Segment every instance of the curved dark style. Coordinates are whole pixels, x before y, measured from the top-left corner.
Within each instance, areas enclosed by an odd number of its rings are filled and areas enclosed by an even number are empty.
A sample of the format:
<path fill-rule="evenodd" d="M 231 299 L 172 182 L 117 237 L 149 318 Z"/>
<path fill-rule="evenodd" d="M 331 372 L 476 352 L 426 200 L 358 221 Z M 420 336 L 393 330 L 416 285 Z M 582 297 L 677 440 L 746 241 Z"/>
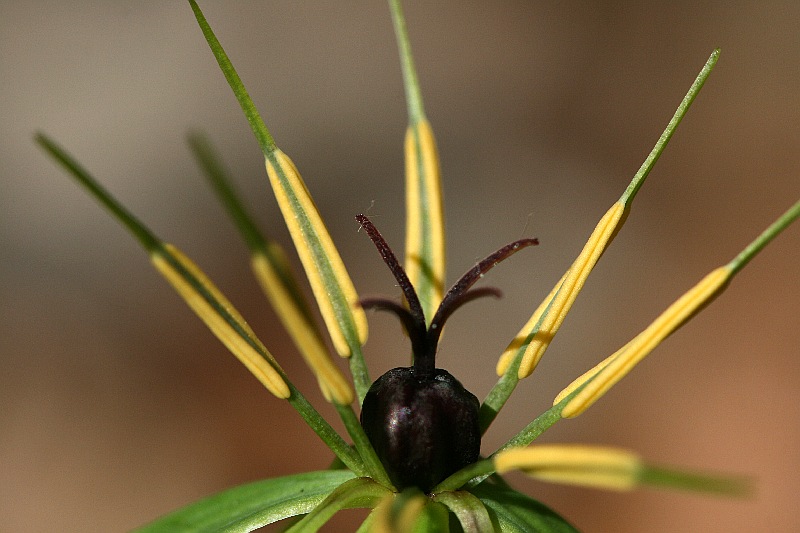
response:
<path fill-rule="evenodd" d="M 361 412 L 361 424 L 395 487 L 400 490 L 414 486 L 427 493 L 443 479 L 479 459 L 481 434 L 478 419 L 480 403 L 477 398 L 446 370 L 435 368 L 435 357 L 442 328 L 452 313 L 463 304 L 483 296 L 501 296 L 497 288 L 470 289 L 491 268 L 524 247 L 538 244 L 537 239 L 523 239 L 505 246 L 478 263 L 458 280 L 446 293 L 428 328 L 419 299 L 407 275 L 389 246 L 377 229 L 364 214 L 355 217 L 375 245 L 402 289 L 408 308 L 385 298 L 361 299 L 362 307 L 389 311 L 398 316 L 410 337 L 414 365 L 390 370 L 374 382 L 365 396 Z"/>

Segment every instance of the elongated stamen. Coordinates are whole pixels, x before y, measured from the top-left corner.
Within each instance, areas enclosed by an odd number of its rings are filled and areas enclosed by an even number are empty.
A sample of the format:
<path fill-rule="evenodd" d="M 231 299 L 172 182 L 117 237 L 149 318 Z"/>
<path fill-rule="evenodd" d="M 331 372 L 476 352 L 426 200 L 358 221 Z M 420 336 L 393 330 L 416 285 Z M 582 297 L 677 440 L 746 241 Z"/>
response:
<path fill-rule="evenodd" d="M 290 395 L 290 391 L 280 372 L 280 368 L 274 359 L 233 306 L 197 266 L 175 247 L 165 243 L 162 248 L 151 253 L 151 261 L 155 267 L 183 298 L 191 308 L 220 340 L 270 392 L 279 398 L 287 399 Z"/>
<path fill-rule="evenodd" d="M 573 391 L 587 382 L 589 383 L 563 408 L 562 417 L 569 418 L 578 416 L 601 397 L 650 353 L 661 342 L 684 324 L 697 312 L 716 298 L 725 289 L 732 278 L 756 255 L 772 240 L 800 216 L 800 201 L 798 201 L 763 232 L 729 263 L 712 271 L 693 287 L 671 305 L 650 325 L 622 348 L 578 378 L 556 397 L 555 403 L 559 402 Z"/>
<path fill-rule="evenodd" d="M 618 490 L 630 490 L 636 486 L 643 465 L 639 456 L 626 450 L 606 447 L 578 445 L 541 445 L 528 448 L 514 448 L 498 453 L 494 460 L 498 473 L 504 473 L 513 470 L 520 470 L 530 476 L 541 480 Z"/>
<path fill-rule="evenodd" d="M 342 357 L 349 357 L 360 350 L 360 346 L 366 341 L 367 325 L 363 311 L 357 305 L 358 297 L 350 277 L 302 178 L 290 158 L 277 149 L 266 158 L 266 168 L 274 193 L 329 332 L 336 350 Z"/>
<path fill-rule="evenodd" d="M 719 57 L 720 50 L 716 49 L 712 53 L 687 92 L 661 136 L 620 198 L 606 213 L 600 221 L 576 260 L 503 353 L 497 365 L 497 372 L 501 377 L 518 360 L 517 379 L 524 379 L 532 373 L 558 330 L 595 265 L 624 223 L 634 198 L 708 77 Z M 506 393 L 492 391 L 489 399 L 494 406 L 495 411 L 503 405 L 508 397 Z M 512 391 L 515 385 L 507 388 Z"/>
<path fill-rule="evenodd" d="M 539 327 L 526 349 L 517 376 L 521 379 L 531 374 L 563 322 L 592 270 L 625 219 L 627 214 L 625 207 L 622 203 L 616 202 L 607 212 L 598 224 L 581 252 L 564 278 L 549 310 L 543 318 Z M 532 317 L 531 322 L 539 323 L 539 317 Z M 523 335 L 524 329 L 517 337 Z"/>
<path fill-rule="evenodd" d="M 294 276 L 285 252 L 279 244 L 271 240 L 260 231 L 236 192 L 229 176 L 205 136 L 194 134 L 189 139 L 192 149 L 205 172 L 206 176 L 245 240 L 251 252 L 251 268 L 259 284 L 303 357 L 317 378 L 326 399 L 344 405 L 352 403 L 354 395 L 351 385 L 333 362 L 305 298 Z"/>
<path fill-rule="evenodd" d="M 544 445 L 525 448 L 512 448 L 495 455 L 493 459 L 497 473 L 519 470 L 531 477 L 544 481 L 561 483 L 613 490 L 627 491 L 643 485 L 670 487 L 735 496 L 745 496 L 752 491 L 751 481 L 746 478 L 684 471 L 652 465 L 642 460 L 639 455 L 624 449 L 601 446 L 571 445 Z"/>
<path fill-rule="evenodd" d="M 35 140 L 52 156 L 137 239 L 147 252 L 156 268 L 178 292 L 214 333 L 247 367 L 266 386 L 279 398 L 285 398 L 343 463 L 360 475 L 368 474 L 363 461 L 291 383 L 266 349 L 231 304 L 200 270 L 176 249 L 164 243 L 97 182 L 93 176 L 56 143 L 40 132 Z M 336 385 L 332 383 L 325 393 L 336 401 L 346 402 L 348 392 L 341 391 L 338 397 Z M 254 353 L 263 359 L 258 359 Z"/>
<path fill-rule="evenodd" d="M 408 125 L 405 139 L 406 229 L 405 270 L 421 300 L 426 318 L 431 320 L 443 296 L 446 264 L 445 255 L 445 234 L 439 158 L 433 131 L 425 115 L 419 82 L 413 59 L 400 0 L 392 0 L 390 4 L 395 33 L 400 56 L 408 109 Z"/>

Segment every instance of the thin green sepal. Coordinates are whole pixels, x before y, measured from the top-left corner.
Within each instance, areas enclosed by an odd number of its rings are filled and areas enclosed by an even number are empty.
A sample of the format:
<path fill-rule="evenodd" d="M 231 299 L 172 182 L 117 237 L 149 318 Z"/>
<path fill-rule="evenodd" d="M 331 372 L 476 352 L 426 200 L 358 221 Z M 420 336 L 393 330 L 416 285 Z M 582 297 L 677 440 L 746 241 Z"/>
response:
<path fill-rule="evenodd" d="M 328 294 L 328 298 L 334 310 L 339 329 L 345 340 L 350 351 L 350 367 L 355 389 L 360 405 L 367 391 L 371 384 L 360 343 L 358 330 L 353 312 L 335 275 L 333 266 L 320 237 L 315 229 L 301 203 L 275 153 L 266 154 L 266 159 L 272 165 L 290 204 L 294 217 L 304 236 L 304 246 L 309 250 L 314 262 L 314 266 L 324 281 Z M 300 246 L 295 242 L 296 247 Z"/>

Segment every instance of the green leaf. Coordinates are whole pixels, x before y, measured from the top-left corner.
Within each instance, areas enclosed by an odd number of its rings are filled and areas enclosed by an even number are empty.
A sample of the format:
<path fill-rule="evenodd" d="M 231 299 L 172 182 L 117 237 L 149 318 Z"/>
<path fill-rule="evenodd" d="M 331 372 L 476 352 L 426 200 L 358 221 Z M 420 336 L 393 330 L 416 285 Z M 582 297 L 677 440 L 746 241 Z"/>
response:
<path fill-rule="evenodd" d="M 287 533 L 317 532 L 336 512 L 344 509 L 364 507 L 371 508 L 376 506 L 383 498 L 392 492 L 369 478 L 356 478 L 346 481 L 334 490 L 302 520 L 287 530 Z"/>
<path fill-rule="evenodd" d="M 135 531 L 135 533 L 184 532 L 200 533 L 207 532 L 247 532 L 289 517 L 309 513 L 338 487 L 355 477 L 352 472 L 343 470 L 329 470 L 306 473 L 260 481 L 227 490 L 190 505 L 155 521 Z"/>
<path fill-rule="evenodd" d="M 560 516 L 543 504 L 524 495 L 514 490 L 487 483 L 482 483 L 469 491 L 479 498 L 489 512 L 495 531 L 517 533 L 577 533 L 576 529 Z"/>

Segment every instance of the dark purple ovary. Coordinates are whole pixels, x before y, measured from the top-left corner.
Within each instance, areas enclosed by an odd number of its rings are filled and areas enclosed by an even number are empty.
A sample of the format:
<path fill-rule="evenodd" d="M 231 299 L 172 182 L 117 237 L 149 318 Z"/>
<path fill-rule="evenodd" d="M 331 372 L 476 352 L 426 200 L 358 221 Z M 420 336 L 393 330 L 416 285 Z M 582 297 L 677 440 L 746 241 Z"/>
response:
<path fill-rule="evenodd" d="M 426 493 L 450 475 L 479 459 L 481 434 L 478 420 L 479 400 L 448 372 L 442 369 L 421 373 L 412 368 L 401 367 L 389 371 L 373 383 L 364 400 L 361 415 L 361 424 L 395 487 L 400 490 L 414 485 Z"/>

